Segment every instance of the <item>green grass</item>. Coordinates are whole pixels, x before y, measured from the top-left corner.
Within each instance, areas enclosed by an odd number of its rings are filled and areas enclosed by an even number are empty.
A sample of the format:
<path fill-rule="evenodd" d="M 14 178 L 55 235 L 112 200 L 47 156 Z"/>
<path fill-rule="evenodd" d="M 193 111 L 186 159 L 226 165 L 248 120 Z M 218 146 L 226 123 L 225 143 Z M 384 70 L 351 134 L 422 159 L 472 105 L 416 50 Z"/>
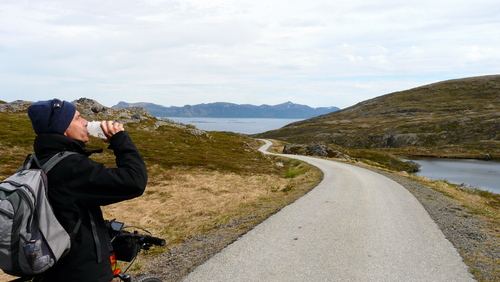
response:
<path fill-rule="evenodd" d="M 18 114 L 0 113 L 0 177 L 6 177 L 14 173 L 22 164 L 27 154 L 32 153 L 32 146 L 35 135 L 32 129 L 28 116 L 25 114 Z"/>
<path fill-rule="evenodd" d="M 410 163 L 400 160 L 399 158 L 386 153 L 372 150 L 346 150 L 351 157 L 357 159 L 366 163 L 370 163 L 377 166 L 396 171 L 401 171 L 414 172 L 418 171 L 418 167 Z"/>
<path fill-rule="evenodd" d="M 285 178 L 294 178 L 306 172 L 305 170 L 299 169 L 293 169 L 295 170 L 290 170 L 285 172 L 284 175 Z"/>

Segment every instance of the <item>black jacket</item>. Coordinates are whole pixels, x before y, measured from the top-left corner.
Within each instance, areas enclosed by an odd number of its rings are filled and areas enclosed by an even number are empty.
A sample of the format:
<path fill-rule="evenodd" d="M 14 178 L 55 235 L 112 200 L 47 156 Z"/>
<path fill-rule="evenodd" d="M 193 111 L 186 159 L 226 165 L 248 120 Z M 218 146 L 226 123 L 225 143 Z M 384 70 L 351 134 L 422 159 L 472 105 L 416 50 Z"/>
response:
<path fill-rule="evenodd" d="M 112 273 L 109 256 L 112 248 L 109 242 L 108 230 L 105 225 L 100 206 L 107 205 L 134 198 L 140 196 L 144 192 L 147 181 L 147 174 L 145 165 L 137 149 L 125 131 L 116 133 L 110 140 L 109 149 L 113 150 L 115 155 L 117 168 L 106 168 L 102 163 L 96 162 L 89 158 L 90 154 L 102 151 L 89 151 L 85 149 L 85 143 L 57 134 L 45 134 L 37 136 L 34 143 L 35 154 L 42 164 L 55 154 L 64 151 L 73 151 L 79 154 L 70 155 L 57 164 L 48 174 L 48 192 L 49 200 L 57 218 L 68 233 L 73 231 L 79 219 L 82 218 L 82 223 L 73 240 L 70 252 L 60 260 L 56 265 L 43 275 L 43 281 L 112 281 Z"/>

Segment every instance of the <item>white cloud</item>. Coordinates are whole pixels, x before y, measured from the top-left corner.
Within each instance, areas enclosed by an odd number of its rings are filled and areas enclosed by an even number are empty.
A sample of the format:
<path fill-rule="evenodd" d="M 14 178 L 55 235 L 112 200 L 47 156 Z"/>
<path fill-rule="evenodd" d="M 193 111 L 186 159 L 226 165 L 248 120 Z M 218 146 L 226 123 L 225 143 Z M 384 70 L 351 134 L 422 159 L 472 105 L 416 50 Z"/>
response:
<path fill-rule="evenodd" d="M 499 7 L 495 1 L 483 0 L 473 1 L 409 1 L 383 0 L 375 2 L 363 0 L 343 1 L 311 1 L 177 0 L 122 1 L 5 0 L 0 3 L 0 99 L 9 101 L 13 97 L 29 100 L 48 99 L 55 95 L 68 100 L 86 96 L 111 106 L 120 100 L 152 102 L 168 106 L 222 101 L 239 103 L 266 104 L 281 103 L 289 100 L 314 106 L 331 106 L 347 107 L 357 102 L 390 92 L 446 79 L 496 73 L 500 60 L 500 40 L 496 34 L 500 27 Z"/>

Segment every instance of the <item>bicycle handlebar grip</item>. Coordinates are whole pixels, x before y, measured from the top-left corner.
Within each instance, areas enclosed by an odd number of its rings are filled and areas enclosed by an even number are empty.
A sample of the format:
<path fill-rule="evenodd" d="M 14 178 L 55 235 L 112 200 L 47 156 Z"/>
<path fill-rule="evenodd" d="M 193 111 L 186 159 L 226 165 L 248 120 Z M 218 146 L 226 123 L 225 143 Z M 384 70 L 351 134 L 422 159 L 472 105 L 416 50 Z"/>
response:
<path fill-rule="evenodd" d="M 144 238 L 143 242 L 146 243 L 147 243 L 160 246 L 164 246 L 166 243 L 167 242 L 163 239 L 146 235 Z"/>

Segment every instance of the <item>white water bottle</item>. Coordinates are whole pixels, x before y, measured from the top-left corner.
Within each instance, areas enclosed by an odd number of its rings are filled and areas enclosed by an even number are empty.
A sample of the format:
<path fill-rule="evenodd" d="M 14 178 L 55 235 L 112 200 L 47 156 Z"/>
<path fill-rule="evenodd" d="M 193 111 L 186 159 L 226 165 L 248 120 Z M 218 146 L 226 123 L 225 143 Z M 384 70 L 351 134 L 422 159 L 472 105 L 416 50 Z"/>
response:
<path fill-rule="evenodd" d="M 103 139 L 105 139 L 107 138 L 102 130 L 101 126 L 101 122 L 95 121 L 91 121 L 93 122 L 88 122 L 87 129 L 88 133 L 93 136 Z"/>

